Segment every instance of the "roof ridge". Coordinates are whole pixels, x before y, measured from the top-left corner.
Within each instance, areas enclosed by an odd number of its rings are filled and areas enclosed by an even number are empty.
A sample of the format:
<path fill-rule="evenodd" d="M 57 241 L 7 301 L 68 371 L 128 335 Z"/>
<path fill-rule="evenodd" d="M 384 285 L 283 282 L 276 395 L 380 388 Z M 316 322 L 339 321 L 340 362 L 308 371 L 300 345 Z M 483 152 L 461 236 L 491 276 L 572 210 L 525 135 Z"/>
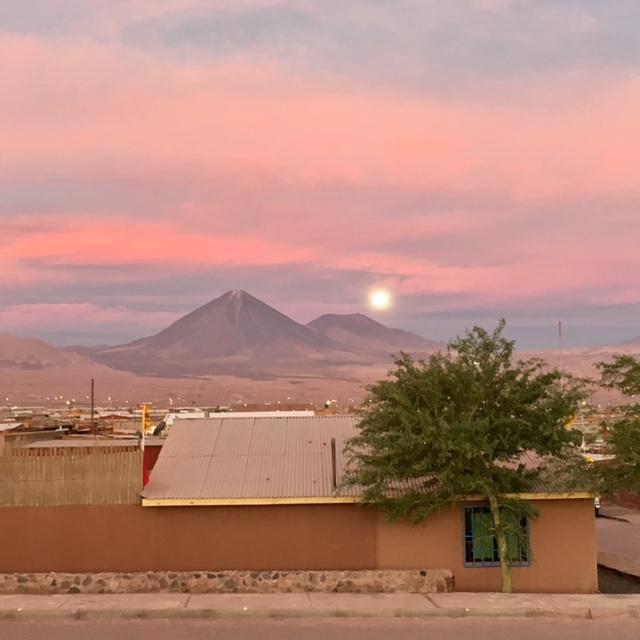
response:
<path fill-rule="evenodd" d="M 278 417 L 288 419 L 304 420 L 313 419 L 325 419 L 348 418 L 352 418 L 356 419 L 362 417 L 354 414 L 321 415 L 297 416 L 277 414 L 280 412 L 273 412 L 275 416 L 249 416 L 245 415 L 245 416 L 236 417 L 235 419 L 255 420 L 270 419 L 274 417 Z M 232 413 L 226 413 L 220 416 L 216 415 L 208 417 L 191 419 L 191 421 L 204 420 L 220 419 L 229 417 L 233 418 L 234 417 Z"/>

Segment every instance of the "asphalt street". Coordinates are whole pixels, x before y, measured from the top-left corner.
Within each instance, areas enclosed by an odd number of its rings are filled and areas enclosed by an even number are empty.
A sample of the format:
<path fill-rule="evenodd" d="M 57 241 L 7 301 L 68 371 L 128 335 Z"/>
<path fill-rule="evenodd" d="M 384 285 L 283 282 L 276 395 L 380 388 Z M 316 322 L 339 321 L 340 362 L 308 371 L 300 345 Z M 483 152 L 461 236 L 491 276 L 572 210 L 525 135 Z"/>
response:
<path fill-rule="evenodd" d="M 640 558 L 640 524 L 631 523 L 622 521 L 604 518 L 598 518 L 596 523 L 597 527 L 598 545 L 598 550 L 607 551 L 635 558 Z"/>
<path fill-rule="evenodd" d="M 598 518 L 596 522 L 598 554 L 598 562 L 604 566 L 640 577 L 640 524 L 603 518 Z"/>
<path fill-rule="evenodd" d="M 621 640 L 637 640 L 640 636 L 640 619 L 624 618 L 613 618 L 601 620 L 503 619 L 474 618 L 470 619 L 402 619 L 256 620 L 225 619 L 221 620 L 132 620 L 78 621 L 62 620 L 37 622 L 29 621 L 0 621 L 0 639 L 5 640 L 155 640 L 208 640 L 325 640 L 332 637 L 343 640 L 460 640 L 471 637 L 475 640 L 563 640 L 601 640 L 604 636 Z"/>

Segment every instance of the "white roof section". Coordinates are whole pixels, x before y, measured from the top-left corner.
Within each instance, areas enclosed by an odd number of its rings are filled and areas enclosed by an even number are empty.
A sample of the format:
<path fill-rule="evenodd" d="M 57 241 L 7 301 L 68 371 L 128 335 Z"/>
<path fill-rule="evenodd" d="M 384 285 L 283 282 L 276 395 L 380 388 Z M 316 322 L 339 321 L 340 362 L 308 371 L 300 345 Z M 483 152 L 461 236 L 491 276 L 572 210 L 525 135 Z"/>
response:
<path fill-rule="evenodd" d="M 264 417 L 271 418 L 281 418 L 314 417 L 316 413 L 312 410 L 302 410 L 280 411 L 277 410 L 273 411 L 238 412 L 211 412 L 208 418 L 260 418 Z"/>
<path fill-rule="evenodd" d="M 0 432 L 12 430 L 21 427 L 23 423 L 19 422 L 11 422 L 9 423 L 0 423 Z"/>

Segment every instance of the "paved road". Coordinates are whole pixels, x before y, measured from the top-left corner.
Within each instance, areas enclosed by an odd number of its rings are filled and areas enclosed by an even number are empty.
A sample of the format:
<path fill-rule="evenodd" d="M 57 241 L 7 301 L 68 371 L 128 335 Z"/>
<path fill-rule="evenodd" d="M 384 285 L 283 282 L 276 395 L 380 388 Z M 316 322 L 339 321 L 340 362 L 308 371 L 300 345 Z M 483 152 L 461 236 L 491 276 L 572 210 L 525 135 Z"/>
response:
<path fill-rule="evenodd" d="M 598 588 L 601 594 L 640 594 L 640 578 L 615 571 L 599 565 L 598 570 Z"/>
<path fill-rule="evenodd" d="M 598 518 L 596 522 L 597 533 L 598 559 L 599 563 L 605 566 L 634 575 L 640 576 L 640 524 L 626 522 L 605 518 Z"/>
<path fill-rule="evenodd" d="M 623 618 L 599 620 L 497 619 L 476 618 L 468 620 L 452 619 L 422 620 L 417 619 L 283 620 L 228 620 L 206 621 L 202 620 L 94 621 L 52 621 L 48 622 L 0 621 L 0 639 L 5 640 L 142 640 L 204 640 L 325 640 L 332 637 L 342 640 L 460 640 L 471 637 L 475 640 L 541 640 L 601 640 L 606 637 L 622 640 L 637 640 L 640 636 L 640 619 Z"/>

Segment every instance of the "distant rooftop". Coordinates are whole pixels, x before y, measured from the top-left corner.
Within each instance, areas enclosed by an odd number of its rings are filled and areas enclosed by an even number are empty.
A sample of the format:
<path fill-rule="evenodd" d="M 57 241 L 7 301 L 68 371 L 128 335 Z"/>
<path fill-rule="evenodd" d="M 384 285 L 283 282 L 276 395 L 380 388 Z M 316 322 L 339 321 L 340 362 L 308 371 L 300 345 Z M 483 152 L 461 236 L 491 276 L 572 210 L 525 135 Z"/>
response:
<path fill-rule="evenodd" d="M 0 432 L 5 431 L 16 429 L 22 426 L 23 423 L 19 422 L 11 422 L 7 423 L 0 423 Z"/>
<path fill-rule="evenodd" d="M 209 415 L 210 418 L 252 418 L 268 417 L 272 418 L 311 417 L 315 417 L 315 411 L 311 410 L 279 410 L 262 411 L 244 411 L 222 412 L 211 412 Z"/>
<path fill-rule="evenodd" d="M 40 440 L 27 444 L 22 448 L 35 449 L 79 448 L 124 447 L 136 448 L 140 446 L 140 442 L 138 438 L 89 438 L 77 437 L 75 438 L 65 438 L 46 440 Z M 164 443 L 165 439 L 160 437 L 148 436 L 145 439 L 145 444 L 150 446 Z"/>

